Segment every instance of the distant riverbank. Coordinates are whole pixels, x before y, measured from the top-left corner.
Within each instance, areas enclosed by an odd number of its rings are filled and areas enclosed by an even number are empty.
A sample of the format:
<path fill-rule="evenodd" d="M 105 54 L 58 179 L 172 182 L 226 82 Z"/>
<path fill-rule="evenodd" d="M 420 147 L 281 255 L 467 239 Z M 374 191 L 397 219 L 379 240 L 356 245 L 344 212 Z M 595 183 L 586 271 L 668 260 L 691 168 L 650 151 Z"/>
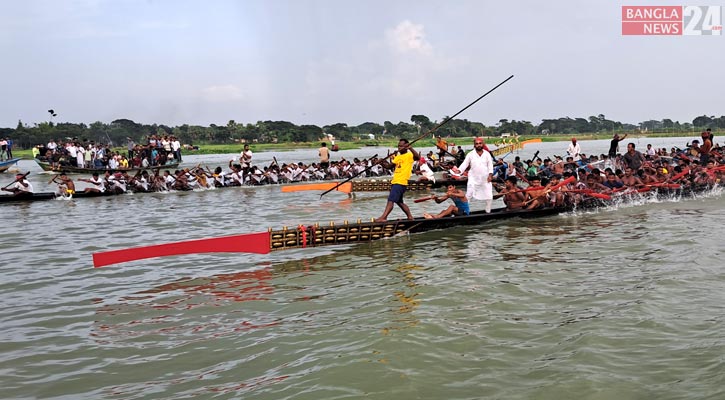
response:
<path fill-rule="evenodd" d="M 249 145 L 253 152 L 263 152 L 272 151 L 277 152 L 316 148 L 320 147 L 321 142 L 288 142 L 284 143 L 253 143 Z M 612 137 L 613 133 L 580 133 L 567 135 L 541 135 L 519 136 L 520 141 L 535 138 L 541 138 L 543 142 L 569 141 L 572 137 L 576 137 L 579 141 L 608 139 Z M 241 152 L 243 145 L 238 143 L 230 144 L 213 144 L 197 143 L 198 150 L 184 150 L 182 154 L 197 154 L 201 155 L 212 154 L 231 154 Z M 398 138 L 385 138 L 378 140 L 346 141 L 335 141 L 340 150 L 360 149 L 369 146 L 397 148 Z M 630 133 L 628 138 L 682 137 L 689 137 L 696 138 L 700 136 L 700 132 L 687 131 L 687 132 Z M 461 145 L 466 146 L 472 143 L 473 137 L 450 137 L 445 139 L 449 145 Z M 486 143 L 496 145 L 503 142 L 510 143 L 514 138 L 486 137 Z M 21 157 L 25 159 L 32 159 L 32 150 L 13 150 L 14 157 Z M 416 147 L 434 147 L 436 142 L 429 137 L 416 142 Z M 125 147 L 115 147 L 115 150 L 125 154 Z M 716 142 L 722 131 L 715 131 Z"/>

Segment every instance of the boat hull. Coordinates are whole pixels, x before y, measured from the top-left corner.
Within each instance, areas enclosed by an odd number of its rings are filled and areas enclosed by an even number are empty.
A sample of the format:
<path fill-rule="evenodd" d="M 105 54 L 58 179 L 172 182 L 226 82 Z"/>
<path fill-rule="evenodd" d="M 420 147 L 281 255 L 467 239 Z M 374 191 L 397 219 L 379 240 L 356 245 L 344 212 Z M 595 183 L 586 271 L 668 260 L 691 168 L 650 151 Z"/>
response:
<path fill-rule="evenodd" d="M 467 216 L 459 216 L 434 219 L 418 218 L 412 220 L 402 219 L 384 222 L 365 222 L 345 223 L 337 225 L 332 223 L 328 226 L 322 226 L 318 224 L 270 231 L 270 251 L 345 244 L 350 244 L 375 241 L 406 233 L 417 233 L 460 226 L 479 225 L 494 221 L 516 218 L 531 218 L 544 217 L 572 211 L 574 207 L 553 207 L 533 210 L 514 210 L 508 211 L 504 208 L 495 209 L 488 213 L 481 211 L 474 212 Z"/>
<path fill-rule="evenodd" d="M 542 141 L 542 138 L 534 138 L 536 139 L 531 139 L 519 142 L 520 141 L 514 141 L 510 143 L 503 143 L 497 148 L 491 151 L 491 153 L 494 157 L 498 157 L 514 151 L 523 149 L 525 145 L 533 143 L 538 143 Z"/>
<path fill-rule="evenodd" d="M 40 192 L 28 194 L 16 195 L 0 195 L 0 204 L 5 203 L 16 203 L 51 200 L 63 198 L 73 199 L 116 196 L 124 193 L 118 193 L 108 191 L 104 192 L 78 192 L 70 196 L 66 197 L 54 192 Z"/>
<path fill-rule="evenodd" d="M 4 172 L 17 163 L 22 158 L 15 158 L 8 160 L 4 161 L 0 161 L 0 172 Z"/>

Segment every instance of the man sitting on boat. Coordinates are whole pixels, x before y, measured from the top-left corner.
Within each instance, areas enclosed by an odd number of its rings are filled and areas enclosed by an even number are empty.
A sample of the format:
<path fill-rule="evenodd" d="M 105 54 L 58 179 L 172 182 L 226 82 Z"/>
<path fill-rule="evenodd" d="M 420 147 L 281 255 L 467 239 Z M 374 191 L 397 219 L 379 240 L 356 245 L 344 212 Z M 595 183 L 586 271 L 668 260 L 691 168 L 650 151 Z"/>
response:
<path fill-rule="evenodd" d="M 547 187 L 541 185 L 541 178 L 537 175 L 528 178 L 529 186 L 526 191 L 527 197 L 525 204 L 527 204 L 527 209 L 534 209 L 544 207 L 549 204 L 549 200 L 548 195 L 550 192 Z"/>
<path fill-rule="evenodd" d="M 108 170 L 106 173 L 105 180 L 107 184 L 106 190 L 108 190 L 114 193 L 119 194 L 125 193 L 127 189 L 126 181 L 124 179 L 123 175 L 119 172 L 112 174 Z"/>
<path fill-rule="evenodd" d="M 414 167 L 416 175 L 419 175 L 418 182 L 426 181 L 430 181 L 435 183 L 435 178 L 434 173 L 428 164 L 425 157 L 420 157 L 415 164 L 416 167 Z"/>
<path fill-rule="evenodd" d="M 27 173 L 25 174 L 18 173 L 16 176 L 15 181 L 11 184 L 2 188 L 5 191 L 12 192 L 14 196 L 21 196 L 32 195 L 33 191 L 33 187 L 31 183 L 27 179 Z"/>
<path fill-rule="evenodd" d="M 66 172 L 62 172 L 59 176 L 54 176 L 51 182 L 58 184 L 59 194 L 63 197 L 69 197 L 75 194 L 75 185 L 72 179 L 68 177 Z M 59 183 L 56 179 L 60 179 Z"/>
<path fill-rule="evenodd" d="M 105 186 L 103 180 L 99 176 L 98 172 L 94 172 L 91 179 L 79 178 L 79 182 L 80 181 L 86 182 L 92 185 L 85 188 L 84 192 L 88 193 L 91 192 L 100 193 L 105 192 Z"/>
<path fill-rule="evenodd" d="M 505 188 L 499 192 L 503 195 L 503 201 L 506 206 L 507 210 L 519 210 L 525 207 L 526 195 L 521 187 L 518 186 L 518 178 L 515 176 L 508 176 L 505 181 Z"/>
<path fill-rule="evenodd" d="M 469 203 L 466 194 L 463 190 L 457 189 L 455 185 L 448 185 L 446 194 L 443 196 L 434 196 L 431 198 L 437 202 L 435 203 L 440 203 L 448 199 L 452 200 L 454 204 L 449 206 L 449 207 L 436 215 L 432 215 L 428 213 L 424 213 L 424 217 L 427 219 L 433 219 L 442 218 L 448 216 L 455 216 L 470 215 L 470 210 Z"/>

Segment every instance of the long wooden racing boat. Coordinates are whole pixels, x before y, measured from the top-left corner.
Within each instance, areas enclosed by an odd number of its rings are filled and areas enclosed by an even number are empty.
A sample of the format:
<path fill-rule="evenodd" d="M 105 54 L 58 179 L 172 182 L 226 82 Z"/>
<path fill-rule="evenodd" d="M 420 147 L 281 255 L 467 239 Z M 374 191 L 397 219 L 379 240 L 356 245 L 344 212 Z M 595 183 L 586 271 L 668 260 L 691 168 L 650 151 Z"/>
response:
<path fill-rule="evenodd" d="M 412 220 L 401 219 L 384 222 L 363 222 L 359 220 L 352 223 L 346 221 L 341 224 L 330 223 L 326 226 L 318 224 L 260 232 L 207 239 L 203 239 L 101 252 L 93 254 L 94 267 L 100 267 L 112 264 L 157 257 L 201 253 L 236 252 L 266 254 L 273 251 L 376 241 L 405 233 L 416 233 L 464 225 L 478 225 L 490 221 L 514 218 L 533 218 L 553 215 L 573 210 L 571 207 L 553 207 L 541 209 L 508 211 L 504 208 L 492 210 L 490 214 L 483 211 L 474 212 L 469 215 L 436 219 L 417 218 Z"/>
<path fill-rule="evenodd" d="M 538 143 L 542 141 L 542 138 L 537 138 L 533 139 L 529 139 L 524 141 L 518 141 L 518 139 L 509 143 L 503 143 L 495 149 L 490 152 L 495 157 L 501 156 L 514 151 L 517 150 L 523 149 L 525 145 L 533 143 Z"/>
<path fill-rule="evenodd" d="M 349 194 L 355 192 L 382 192 L 389 191 L 391 186 L 390 179 L 362 179 L 349 181 L 342 184 L 338 182 L 321 182 L 298 184 L 286 185 L 281 187 L 281 192 L 314 191 L 322 191 L 333 190 Z M 467 185 L 467 179 L 462 180 L 449 180 L 423 181 L 416 181 L 412 180 L 408 182 L 407 191 L 423 191 L 436 188 L 447 187 L 450 183 L 458 187 Z"/>
<path fill-rule="evenodd" d="M 13 158 L 8 160 L 2 161 L 0 161 L 0 172 L 4 172 L 6 171 L 12 166 L 18 162 L 22 158 Z"/>
<path fill-rule="evenodd" d="M 103 192 L 77 192 L 72 195 L 64 195 L 54 192 L 41 192 L 16 195 L 0 195 L 0 203 L 14 203 L 21 202 L 42 201 L 60 199 L 104 197 L 115 196 L 124 193 L 120 193 L 109 191 Z"/>
<path fill-rule="evenodd" d="M 89 168 L 69 166 L 54 166 L 50 163 L 46 161 L 42 161 L 36 158 L 35 161 L 44 171 L 58 172 L 56 173 L 64 172 L 78 174 L 86 174 L 90 175 L 94 173 L 103 174 L 110 169 L 106 168 Z M 179 163 L 171 163 L 169 164 L 152 166 L 148 167 L 117 169 L 113 171 L 126 171 L 132 174 L 144 170 L 153 170 L 166 169 L 173 170 L 179 167 Z"/>
<path fill-rule="evenodd" d="M 315 224 L 279 229 L 270 229 L 266 232 L 250 233 L 216 238 L 202 239 L 93 253 L 94 268 L 108 265 L 150 258 L 188 254 L 230 252 L 266 254 L 274 251 L 346 244 L 352 244 L 375 241 L 407 233 L 416 233 L 461 226 L 481 225 L 493 221 L 515 218 L 535 218 L 551 216 L 579 209 L 593 209 L 627 201 L 644 196 L 653 196 L 657 198 L 674 198 L 679 199 L 710 190 L 710 186 L 700 188 L 656 188 L 647 193 L 622 194 L 612 201 L 594 197 L 588 198 L 575 205 L 541 208 L 530 210 L 507 210 L 503 208 L 494 209 L 489 214 L 482 211 L 476 211 L 467 216 L 448 217 L 436 219 L 416 218 L 412 220 L 401 219 L 382 222 L 345 221 L 340 224 L 331 223 L 327 225 Z"/>

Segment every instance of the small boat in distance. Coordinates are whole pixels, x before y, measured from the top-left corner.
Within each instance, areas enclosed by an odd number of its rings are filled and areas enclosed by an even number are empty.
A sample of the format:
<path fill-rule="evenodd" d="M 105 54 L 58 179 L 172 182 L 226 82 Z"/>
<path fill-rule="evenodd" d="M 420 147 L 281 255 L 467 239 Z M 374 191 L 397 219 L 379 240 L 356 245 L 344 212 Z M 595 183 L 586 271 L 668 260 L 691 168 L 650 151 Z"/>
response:
<path fill-rule="evenodd" d="M 67 173 L 82 174 L 90 174 L 97 173 L 102 174 L 111 169 L 105 168 L 89 168 L 69 166 L 67 165 L 54 166 L 50 163 L 46 161 L 42 161 L 36 158 L 35 161 L 44 171 L 56 172 L 60 173 L 62 171 Z M 166 163 L 168 164 L 146 167 L 118 168 L 112 171 L 126 171 L 130 173 L 135 173 L 144 170 L 153 170 L 166 169 L 173 170 L 179 167 L 179 163 Z"/>
<path fill-rule="evenodd" d="M 0 172 L 4 172 L 6 171 L 12 166 L 18 162 L 22 158 L 13 158 L 8 160 L 2 161 L 0 161 Z"/>

